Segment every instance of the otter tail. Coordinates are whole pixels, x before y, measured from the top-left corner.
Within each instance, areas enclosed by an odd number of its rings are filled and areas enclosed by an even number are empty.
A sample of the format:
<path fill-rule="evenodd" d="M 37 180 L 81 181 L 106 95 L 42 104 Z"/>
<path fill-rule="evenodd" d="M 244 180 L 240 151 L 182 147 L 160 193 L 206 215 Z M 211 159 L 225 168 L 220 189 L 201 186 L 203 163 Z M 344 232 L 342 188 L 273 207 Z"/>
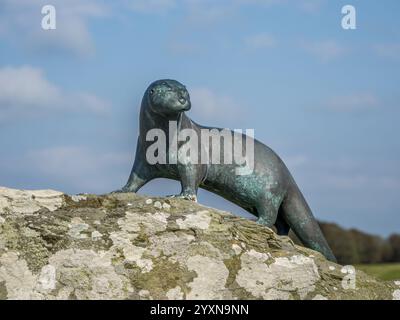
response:
<path fill-rule="evenodd" d="M 297 185 L 294 183 L 292 187 L 288 192 L 282 203 L 280 210 L 282 217 L 302 242 L 306 246 L 323 254 L 330 261 L 336 262 L 336 259 L 323 234 L 307 203 Z"/>

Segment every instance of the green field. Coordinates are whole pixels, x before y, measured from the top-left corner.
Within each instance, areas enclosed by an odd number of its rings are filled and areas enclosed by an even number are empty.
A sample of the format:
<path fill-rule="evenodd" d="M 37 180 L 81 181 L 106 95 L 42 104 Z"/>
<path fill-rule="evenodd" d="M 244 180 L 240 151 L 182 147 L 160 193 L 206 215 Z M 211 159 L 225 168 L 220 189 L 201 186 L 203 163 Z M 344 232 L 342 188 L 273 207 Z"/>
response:
<path fill-rule="evenodd" d="M 377 278 L 383 280 L 400 280 L 400 263 L 389 263 L 387 264 L 369 264 L 357 265 L 356 268 L 360 269 L 366 273 L 376 277 Z"/>

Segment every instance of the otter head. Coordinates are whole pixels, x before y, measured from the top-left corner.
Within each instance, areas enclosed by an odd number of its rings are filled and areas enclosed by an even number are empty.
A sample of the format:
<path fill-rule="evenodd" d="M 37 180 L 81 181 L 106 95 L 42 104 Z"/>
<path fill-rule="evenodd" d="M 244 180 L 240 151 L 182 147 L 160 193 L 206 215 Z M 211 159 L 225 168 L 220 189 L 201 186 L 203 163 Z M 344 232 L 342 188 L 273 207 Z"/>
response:
<path fill-rule="evenodd" d="M 154 112 L 158 114 L 166 116 L 178 114 L 184 111 L 190 110 L 191 106 L 190 97 L 186 87 L 177 81 L 173 80 L 158 80 L 151 84 L 148 88 L 145 95 L 148 99 L 147 102 L 150 109 Z"/>

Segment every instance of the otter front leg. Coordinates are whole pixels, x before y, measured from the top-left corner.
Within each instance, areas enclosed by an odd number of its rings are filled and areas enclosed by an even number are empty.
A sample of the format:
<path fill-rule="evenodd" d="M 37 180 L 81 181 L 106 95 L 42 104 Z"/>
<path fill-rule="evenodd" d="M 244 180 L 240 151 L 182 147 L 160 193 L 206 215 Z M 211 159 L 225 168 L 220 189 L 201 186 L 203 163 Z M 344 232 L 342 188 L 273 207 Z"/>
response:
<path fill-rule="evenodd" d="M 197 202 L 197 194 L 200 183 L 203 178 L 203 165 L 194 165 L 188 164 L 184 165 L 178 164 L 178 173 L 179 173 L 182 190 L 180 194 L 174 197 L 182 198 L 196 202 Z"/>
<path fill-rule="evenodd" d="M 151 168 L 147 162 L 141 149 L 138 141 L 138 145 L 136 153 L 135 161 L 133 166 L 128 180 L 126 185 L 121 189 L 114 192 L 136 192 L 148 182 L 154 178 L 154 171 L 152 172 Z"/>
<path fill-rule="evenodd" d="M 136 170 L 132 169 L 129 179 L 125 186 L 120 190 L 123 192 L 136 192 L 149 181 L 149 179 L 143 176 L 140 176 L 140 172 L 139 175 Z"/>

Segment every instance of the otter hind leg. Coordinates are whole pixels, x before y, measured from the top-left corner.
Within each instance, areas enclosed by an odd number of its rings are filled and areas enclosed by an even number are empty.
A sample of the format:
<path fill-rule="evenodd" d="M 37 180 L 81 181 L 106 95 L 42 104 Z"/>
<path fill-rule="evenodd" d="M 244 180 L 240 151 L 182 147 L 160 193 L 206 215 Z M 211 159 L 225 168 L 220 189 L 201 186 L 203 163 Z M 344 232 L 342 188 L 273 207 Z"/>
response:
<path fill-rule="evenodd" d="M 275 225 L 278 215 L 278 208 L 274 205 L 270 199 L 264 199 L 260 204 L 256 206 L 257 214 L 258 218 L 257 223 L 261 224 L 267 227 L 271 228 Z"/>
<path fill-rule="evenodd" d="M 277 220 L 276 221 L 275 226 L 277 230 L 277 234 L 282 236 L 286 236 L 289 234 L 290 228 L 289 224 L 286 222 L 282 215 L 282 210 L 280 207 L 278 214 Z"/>
<path fill-rule="evenodd" d="M 282 216 L 289 224 L 291 228 L 304 245 L 323 254 L 327 259 L 336 262 L 336 259 L 323 234 L 307 203 L 298 187 L 294 186 L 287 195 L 282 203 Z"/>

